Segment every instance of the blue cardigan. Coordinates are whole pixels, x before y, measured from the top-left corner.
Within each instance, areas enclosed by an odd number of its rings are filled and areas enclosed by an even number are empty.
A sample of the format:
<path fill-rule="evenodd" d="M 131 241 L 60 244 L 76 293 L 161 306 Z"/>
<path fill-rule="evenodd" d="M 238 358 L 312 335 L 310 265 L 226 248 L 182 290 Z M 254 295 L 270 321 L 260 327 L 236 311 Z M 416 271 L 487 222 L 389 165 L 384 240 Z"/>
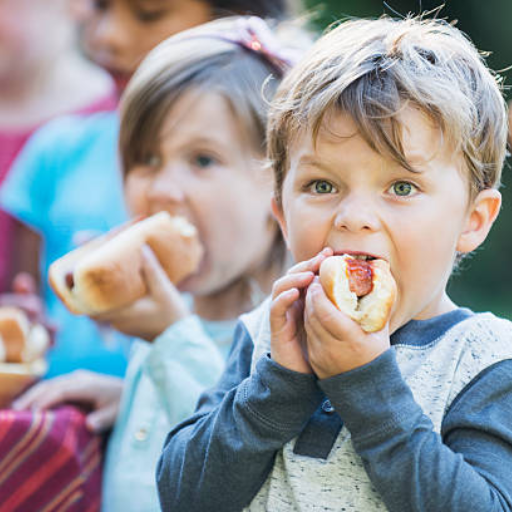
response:
<path fill-rule="evenodd" d="M 289 510 L 418 511 L 512 511 L 512 324 L 488 314 L 476 315 L 462 308 L 433 319 L 410 322 L 392 335 L 392 348 L 366 366 L 323 380 L 290 371 L 273 362 L 268 354 L 253 358 L 262 336 L 247 319 L 238 325 L 227 369 L 217 387 L 202 395 L 195 415 L 171 430 L 156 472 L 162 509 L 166 511 L 212 511 L 269 510 L 281 512 Z"/>

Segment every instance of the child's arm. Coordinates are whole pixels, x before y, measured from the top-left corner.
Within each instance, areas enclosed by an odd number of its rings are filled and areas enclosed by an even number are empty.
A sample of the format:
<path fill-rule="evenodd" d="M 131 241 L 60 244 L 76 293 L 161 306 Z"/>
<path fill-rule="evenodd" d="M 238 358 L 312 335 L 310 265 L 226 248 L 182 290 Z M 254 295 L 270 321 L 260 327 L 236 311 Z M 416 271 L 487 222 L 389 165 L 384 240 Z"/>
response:
<path fill-rule="evenodd" d="M 341 330 L 332 335 L 332 330 L 341 329 L 342 321 L 334 328 L 336 311 L 321 289 L 311 286 L 306 303 L 306 327 L 308 331 L 308 349 L 311 343 L 315 348 L 309 355 L 313 368 L 319 368 L 326 377 L 318 382 L 349 430 L 356 451 L 363 460 L 369 476 L 390 511 L 431 512 L 499 511 L 512 510 L 512 362 L 508 360 L 494 365 L 477 377 L 459 395 L 444 418 L 441 435 L 436 433 L 430 420 L 415 401 L 410 389 L 403 379 L 392 350 L 380 350 L 380 344 L 371 337 L 366 338 L 368 344 L 352 354 L 352 347 L 344 351 L 346 340 L 338 339 L 340 355 L 325 357 L 321 354 L 322 340 L 327 347 L 336 343 L 336 336 L 341 337 Z M 380 351 L 376 357 L 372 357 L 374 350 Z M 336 364 L 341 368 L 336 374 Z"/>
<path fill-rule="evenodd" d="M 124 381 L 120 378 L 84 370 L 77 371 L 39 382 L 14 401 L 12 407 L 16 410 L 40 410 L 53 409 L 66 404 L 78 404 L 86 406 L 89 410 L 86 417 L 86 425 L 91 432 L 102 433 L 112 428 L 117 416 Z"/>
<path fill-rule="evenodd" d="M 512 360 L 499 363 L 477 378 L 462 392 L 444 418 L 441 435 L 436 433 L 430 420 L 415 401 L 410 389 L 401 376 L 393 351 L 389 350 L 370 364 L 346 373 L 318 382 L 335 409 L 340 412 L 359 456 L 364 460 L 367 473 L 390 511 L 427 512 L 512 511 Z"/>
<path fill-rule="evenodd" d="M 188 417 L 193 413 L 199 396 L 207 389 L 215 385 L 221 376 L 225 366 L 224 358 L 215 342 L 204 329 L 199 318 L 194 315 L 190 315 L 185 318 L 173 324 L 157 337 L 149 347 L 149 353 L 145 359 L 142 370 L 152 382 L 163 408 L 166 412 L 169 425 L 174 426 Z"/>
<path fill-rule="evenodd" d="M 249 376 L 253 348 L 253 341 L 241 322 L 235 334 L 235 340 L 226 370 L 217 387 L 202 396 L 194 416 L 176 427 L 168 436 L 157 470 L 157 479 L 162 510 L 216 511 L 238 511 L 248 505 L 265 481 L 272 467 L 276 452 L 287 442 L 298 435 L 311 415 L 321 402 L 321 394 L 316 384 L 316 378 L 310 374 L 303 374 L 285 369 L 266 356 L 260 359 L 253 374 Z"/>

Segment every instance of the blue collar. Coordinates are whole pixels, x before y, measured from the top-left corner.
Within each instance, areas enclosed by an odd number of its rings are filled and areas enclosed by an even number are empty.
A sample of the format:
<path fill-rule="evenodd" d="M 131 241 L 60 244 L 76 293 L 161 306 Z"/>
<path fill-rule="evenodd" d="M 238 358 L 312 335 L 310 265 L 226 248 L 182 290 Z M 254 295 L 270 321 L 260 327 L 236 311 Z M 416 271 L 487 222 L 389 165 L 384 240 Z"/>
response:
<path fill-rule="evenodd" d="M 466 308 L 457 308 L 457 309 L 435 317 L 425 320 L 412 320 L 397 330 L 391 337 L 391 345 L 426 346 L 443 335 L 450 329 L 458 323 L 466 319 L 474 314 L 472 311 Z"/>

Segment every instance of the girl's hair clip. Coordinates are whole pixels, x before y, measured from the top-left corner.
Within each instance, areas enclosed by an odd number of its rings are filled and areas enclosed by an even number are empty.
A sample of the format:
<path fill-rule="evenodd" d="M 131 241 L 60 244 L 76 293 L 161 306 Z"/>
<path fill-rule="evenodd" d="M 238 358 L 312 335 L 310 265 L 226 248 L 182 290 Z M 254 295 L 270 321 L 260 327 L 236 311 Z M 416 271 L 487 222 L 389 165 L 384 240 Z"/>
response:
<path fill-rule="evenodd" d="M 255 16 L 244 18 L 238 21 L 235 28 L 236 32 L 224 38 L 259 55 L 267 61 L 282 74 L 283 74 L 297 62 L 299 57 L 299 52 L 289 48 L 285 48 L 283 44 L 277 38 L 264 20 Z"/>
<path fill-rule="evenodd" d="M 185 39 L 192 38 L 211 38 L 228 42 L 236 45 L 256 54 L 265 60 L 282 76 L 297 62 L 301 55 L 300 51 L 290 48 L 286 48 L 284 44 L 280 42 L 264 20 L 255 16 L 240 18 L 235 25 L 233 30 L 223 33 L 207 33 L 191 35 Z"/>

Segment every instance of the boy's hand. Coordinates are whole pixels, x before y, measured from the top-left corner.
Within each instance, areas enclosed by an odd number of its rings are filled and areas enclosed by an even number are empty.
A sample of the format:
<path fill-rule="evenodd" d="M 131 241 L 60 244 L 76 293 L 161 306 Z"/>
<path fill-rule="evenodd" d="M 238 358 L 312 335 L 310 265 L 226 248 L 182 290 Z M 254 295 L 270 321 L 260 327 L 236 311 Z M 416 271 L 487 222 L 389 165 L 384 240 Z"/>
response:
<path fill-rule="evenodd" d="M 93 410 L 86 416 L 86 424 L 89 430 L 96 433 L 100 433 L 112 427 L 117 417 L 122 390 L 123 382 L 121 378 L 104 375 L 97 373 L 83 370 L 79 370 L 72 373 L 41 382 L 33 386 L 24 394 L 12 403 L 12 407 L 17 410 L 33 409 L 37 410 L 54 408 L 64 404 L 77 403 L 89 407 Z"/>
<path fill-rule="evenodd" d="M 290 269 L 285 276 L 276 281 L 273 287 L 270 314 L 271 342 L 271 353 L 272 359 L 282 366 L 301 373 L 312 373 L 312 369 L 305 354 L 305 337 L 303 321 L 304 301 L 305 291 L 313 280 L 323 260 L 332 255 L 332 250 L 327 248 L 313 258 L 299 263 Z"/>
<path fill-rule="evenodd" d="M 92 317 L 96 321 L 108 323 L 115 329 L 123 333 L 150 341 L 160 334 L 170 325 L 191 314 L 181 294 L 171 282 L 154 254 L 148 246 L 143 246 L 143 273 L 148 289 L 147 295 L 127 307 Z"/>
<path fill-rule="evenodd" d="M 307 290 L 305 305 L 304 322 L 307 335 L 307 346 L 309 362 L 314 371 L 321 380 L 353 369 L 364 365 L 375 359 L 390 347 L 389 332 L 388 325 L 380 331 L 372 333 L 367 333 L 353 320 L 334 306 L 325 293 L 318 279 L 316 277 Z"/>

